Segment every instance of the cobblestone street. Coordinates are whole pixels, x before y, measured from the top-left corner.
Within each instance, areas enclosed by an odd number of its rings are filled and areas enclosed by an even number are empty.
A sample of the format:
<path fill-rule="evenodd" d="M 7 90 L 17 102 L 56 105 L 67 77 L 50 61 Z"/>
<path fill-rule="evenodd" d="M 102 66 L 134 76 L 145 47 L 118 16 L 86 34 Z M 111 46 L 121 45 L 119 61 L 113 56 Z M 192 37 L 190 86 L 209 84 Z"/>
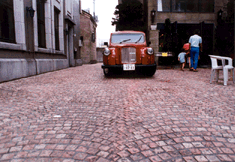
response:
<path fill-rule="evenodd" d="M 178 69 L 159 69 L 153 77 L 149 77 L 120 75 L 105 79 L 100 63 L 80 66 L 7 82 L 0 83 L 0 161 L 25 162 L 31 162 L 38 161 L 42 162 L 53 161 L 72 162 L 76 161 L 89 162 L 150 162 L 169 161 L 204 162 L 235 161 L 235 85 L 230 80 L 227 86 L 223 86 L 222 79 L 217 83 L 210 84 L 210 69 L 199 69 L 199 72 L 192 72 L 187 69 L 183 72 Z"/>

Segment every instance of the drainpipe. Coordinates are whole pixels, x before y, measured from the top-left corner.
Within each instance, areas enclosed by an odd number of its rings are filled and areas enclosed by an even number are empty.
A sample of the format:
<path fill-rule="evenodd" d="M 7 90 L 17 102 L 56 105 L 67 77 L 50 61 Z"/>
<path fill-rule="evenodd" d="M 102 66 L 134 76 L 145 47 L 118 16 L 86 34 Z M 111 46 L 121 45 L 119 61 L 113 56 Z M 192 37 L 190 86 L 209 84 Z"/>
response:
<path fill-rule="evenodd" d="M 32 37 L 31 37 L 29 32 L 29 38 L 28 36 L 29 40 L 27 41 L 30 41 L 30 38 L 33 38 L 32 41 L 33 46 L 32 51 L 33 55 L 33 59 L 35 62 L 36 75 L 38 74 L 37 67 L 37 62 L 35 58 L 35 49 L 34 34 L 34 20 L 35 10 L 33 9 L 34 5 L 33 7 L 33 3 L 31 0 L 31 7 L 26 6 L 26 11 L 27 13 L 26 14 L 28 19 L 28 15 L 29 17 L 27 24 L 27 28 L 29 29 L 29 24 L 30 20 L 32 22 L 32 26 L 31 31 L 33 31 Z M 29 49 L 29 53 L 31 53 L 30 48 L 31 48 L 30 46 L 30 42 L 28 42 Z"/>
<path fill-rule="evenodd" d="M 35 62 L 35 64 L 36 68 L 35 66 L 36 74 L 36 75 L 40 74 L 38 73 L 38 69 L 37 64 L 38 66 L 37 61 L 35 57 L 35 44 L 34 39 L 33 40 L 33 58 Z M 33 8 L 34 6 L 36 11 L 37 8 L 37 4 L 35 5 L 32 4 Z M 34 28 L 34 26 L 33 27 L 33 33 L 34 33 Z M 34 38 L 34 35 L 35 34 L 33 34 L 33 39 Z M 33 23 L 34 24 L 34 20 Z M 33 4 L 33 1 L 32 2 Z M 35 1 L 34 0 L 34 2 L 35 2 Z M 37 2 L 36 1 L 36 3 L 37 3 Z"/>
<path fill-rule="evenodd" d="M 54 40 L 53 33 L 53 25 L 55 24 L 51 23 L 54 22 L 52 21 L 53 15 L 52 16 L 53 10 L 52 0 L 50 0 L 51 16 L 51 22 L 50 22 L 51 24 L 51 52 L 53 53 L 54 52 L 53 49 L 53 38 Z"/>

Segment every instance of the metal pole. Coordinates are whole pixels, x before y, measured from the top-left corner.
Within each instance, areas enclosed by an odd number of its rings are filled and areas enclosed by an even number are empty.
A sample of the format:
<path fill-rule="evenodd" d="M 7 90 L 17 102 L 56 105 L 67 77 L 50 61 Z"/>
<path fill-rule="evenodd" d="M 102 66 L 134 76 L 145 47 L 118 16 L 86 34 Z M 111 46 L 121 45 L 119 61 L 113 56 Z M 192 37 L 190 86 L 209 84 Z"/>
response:
<path fill-rule="evenodd" d="M 95 0 L 93 0 L 93 16 L 95 20 Z"/>

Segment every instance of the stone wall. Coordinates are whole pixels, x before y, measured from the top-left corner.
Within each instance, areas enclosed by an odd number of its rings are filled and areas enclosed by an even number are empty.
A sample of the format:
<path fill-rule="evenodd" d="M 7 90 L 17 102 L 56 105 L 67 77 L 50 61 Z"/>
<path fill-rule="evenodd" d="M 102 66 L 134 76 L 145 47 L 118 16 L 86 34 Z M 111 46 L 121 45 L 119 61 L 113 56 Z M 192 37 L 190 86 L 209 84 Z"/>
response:
<path fill-rule="evenodd" d="M 46 72 L 58 70 L 68 68 L 68 60 L 66 59 L 0 59 L 0 82 L 2 82 L 20 78 L 25 77 L 33 76 L 34 75 L 41 74 Z"/>
<path fill-rule="evenodd" d="M 92 42 L 92 33 L 95 33 L 96 35 L 96 29 L 97 25 L 96 24 L 92 19 L 93 19 L 91 14 L 87 13 L 86 11 L 82 11 L 82 13 L 80 16 L 80 24 L 81 34 L 80 34 L 83 38 L 83 44 L 81 48 L 81 58 L 83 63 L 86 64 L 91 63 L 89 62 L 94 62 L 95 59 L 96 61 L 96 41 L 94 42 Z"/>
<path fill-rule="evenodd" d="M 97 58 L 97 62 L 103 62 L 103 55 L 104 47 L 99 47 L 101 48 L 96 48 Z"/>
<path fill-rule="evenodd" d="M 46 48 L 39 47 L 38 38 L 37 13 L 37 5 L 36 0 L 14 0 L 13 6 L 15 30 L 15 43 L 4 42 L 0 42 L 0 82 L 2 82 L 20 78 L 44 73 L 69 67 L 69 55 L 67 58 L 67 50 L 65 50 L 64 45 L 66 43 L 64 38 L 65 32 L 68 28 L 65 28 L 64 22 L 65 10 L 66 2 L 69 2 L 71 7 L 74 6 L 73 0 L 66 1 L 64 0 L 49 0 L 45 1 L 45 36 Z M 55 49 L 54 19 L 54 18 L 54 8 L 56 8 L 60 11 L 59 18 L 58 28 L 59 32 L 59 50 Z M 35 11 L 34 17 L 30 17 L 27 12 L 26 7 L 30 7 L 28 6 L 32 6 Z M 79 12 L 79 4 L 77 3 L 74 11 L 70 10 L 72 19 L 75 15 L 74 12 Z M 78 22 L 73 28 L 79 28 L 79 20 Z M 79 14 L 76 14 L 76 19 L 79 19 L 80 12 Z M 71 42 L 71 48 L 74 48 L 73 44 Z M 72 38 L 74 37 L 74 33 L 72 31 Z M 79 35 L 79 32 L 75 33 Z"/>

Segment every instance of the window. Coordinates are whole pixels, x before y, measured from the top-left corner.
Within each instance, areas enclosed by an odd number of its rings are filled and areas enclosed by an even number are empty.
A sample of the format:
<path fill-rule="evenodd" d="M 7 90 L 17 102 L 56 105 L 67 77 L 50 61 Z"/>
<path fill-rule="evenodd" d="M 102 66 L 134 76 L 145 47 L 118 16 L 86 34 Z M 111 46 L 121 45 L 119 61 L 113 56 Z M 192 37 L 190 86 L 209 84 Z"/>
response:
<path fill-rule="evenodd" d="M 83 36 L 80 36 L 79 43 L 79 47 L 82 47 L 83 45 Z"/>
<path fill-rule="evenodd" d="M 175 12 L 185 12 L 186 6 L 186 0 L 172 0 L 172 11 Z"/>
<path fill-rule="evenodd" d="M 170 2 L 172 0 L 158 0 L 158 10 L 159 12 L 163 11 L 166 12 L 170 12 L 171 11 L 171 7 Z"/>
<path fill-rule="evenodd" d="M 54 11 L 54 24 L 55 38 L 55 48 L 56 50 L 60 50 L 59 45 L 59 17 L 60 11 L 59 10 L 55 8 Z"/>
<path fill-rule="evenodd" d="M 92 42 L 94 43 L 96 40 L 96 29 L 94 27 L 94 32 L 92 32 L 91 39 Z"/>
<path fill-rule="evenodd" d="M 45 31 L 45 6 L 44 8 L 45 4 L 44 0 L 37 0 L 37 18 L 38 34 L 38 46 L 44 48 L 46 48 Z"/>
<path fill-rule="evenodd" d="M 158 0 L 158 12 L 214 12 L 214 0 Z"/>
<path fill-rule="evenodd" d="M 190 0 L 192 1 L 188 0 L 186 10 L 187 8 L 187 12 L 198 12 L 199 10 L 199 1 L 197 0 Z"/>
<path fill-rule="evenodd" d="M 214 0 L 210 0 L 204 1 L 206 0 L 200 0 L 200 8 L 201 12 L 214 12 Z"/>
<path fill-rule="evenodd" d="M 14 19 L 13 4 L 13 0 L 0 0 L 0 41 L 4 42 L 15 43 L 15 34 Z"/>
<path fill-rule="evenodd" d="M 93 32 L 91 36 L 91 39 L 94 44 L 95 41 L 95 33 Z"/>

